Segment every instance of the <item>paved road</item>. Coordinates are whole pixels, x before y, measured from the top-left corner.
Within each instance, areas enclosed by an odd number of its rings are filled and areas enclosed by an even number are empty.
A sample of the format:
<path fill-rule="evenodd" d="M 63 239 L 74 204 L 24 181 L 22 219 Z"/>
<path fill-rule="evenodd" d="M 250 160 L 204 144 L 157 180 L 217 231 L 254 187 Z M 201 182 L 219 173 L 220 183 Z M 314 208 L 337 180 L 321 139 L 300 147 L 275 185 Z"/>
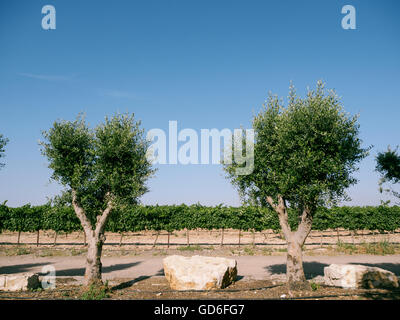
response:
<path fill-rule="evenodd" d="M 85 257 L 78 256 L 74 257 L 36 257 L 28 255 L 24 256 L 0 257 L 0 274 L 8 274 L 30 272 L 42 272 L 42 268 L 47 265 L 53 265 L 56 270 L 56 275 L 62 277 L 73 277 L 79 280 L 84 275 Z M 163 276 L 162 257 L 138 257 L 103 257 L 102 261 L 103 265 L 103 279 L 116 279 L 120 278 L 129 279 L 134 279 L 142 277 Z M 340 264 L 345 263 L 361 264 L 379 267 L 393 272 L 399 276 L 400 274 L 400 255 L 374 256 L 376 255 L 353 255 L 351 256 L 307 256 L 303 257 L 305 273 L 307 278 L 312 278 L 319 275 L 323 275 L 323 268 L 328 265 L 334 263 Z M 236 259 L 238 264 L 238 275 L 242 277 L 256 279 L 283 279 L 286 270 L 285 261 L 285 256 L 239 256 L 237 257 L 227 257 Z"/>

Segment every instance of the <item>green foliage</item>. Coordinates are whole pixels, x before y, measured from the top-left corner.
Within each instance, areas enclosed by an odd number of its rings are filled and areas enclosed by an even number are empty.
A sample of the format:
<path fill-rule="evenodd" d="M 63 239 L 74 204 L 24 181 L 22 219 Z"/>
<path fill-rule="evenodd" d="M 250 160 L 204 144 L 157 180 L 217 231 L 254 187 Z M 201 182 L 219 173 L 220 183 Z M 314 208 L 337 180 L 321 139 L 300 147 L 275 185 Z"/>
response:
<path fill-rule="evenodd" d="M 182 251 L 202 251 L 203 248 L 202 247 L 198 245 L 193 245 L 195 246 L 181 246 L 177 248 L 177 250 Z"/>
<path fill-rule="evenodd" d="M 312 282 L 310 283 L 312 291 L 316 291 L 320 288 L 320 284 L 318 283 Z"/>
<path fill-rule="evenodd" d="M 387 241 L 382 241 L 377 243 L 363 243 L 360 245 L 356 245 L 347 243 L 339 242 L 337 244 L 337 251 L 347 254 L 364 254 L 377 255 L 381 255 L 396 254 L 396 245 L 392 244 Z"/>
<path fill-rule="evenodd" d="M 86 125 L 81 114 L 74 122 L 64 121 L 54 122 L 53 127 L 46 131 L 42 132 L 43 136 L 47 142 L 40 142 L 42 149 L 42 154 L 48 158 L 49 162 L 49 168 L 53 170 L 52 178 L 57 181 L 66 186 L 77 189 L 86 183 L 88 179 L 92 176 L 94 157 L 94 135 Z"/>
<path fill-rule="evenodd" d="M 14 208 L 0 209 L 3 213 L 2 214 L 2 226 L 3 230 L 15 231 L 20 232 L 32 232 L 40 230 L 44 230 L 43 221 L 44 221 L 43 216 L 44 212 L 48 209 L 48 205 L 36 206 L 32 206 L 29 204 L 21 207 Z M 5 207 L 3 204 L 3 208 Z"/>
<path fill-rule="evenodd" d="M 71 206 L 55 206 L 47 208 L 45 212 L 44 210 L 42 217 L 43 217 L 43 230 L 52 230 L 57 232 L 61 232 L 70 233 L 74 231 L 82 230 L 80 222 Z"/>
<path fill-rule="evenodd" d="M 6 229 L 6 220 L 8 219 L 9 215 L 9 209 L 6 205 L 7 200 L 4 203 L 0 204 L 0 233 L 4 230 Z"/>
<path fill-rule="evenodd" d="M 4 150 L 5 145 L 10 141 L 6 138 L 5 139 L 1 133 L 0 135 L 0 159 L 5 156 L 4 155 L 5 149 Z M 5 164 L 0 162 L 0 168 L 4 166 L 4 165 Z"/>
<path fill-rule="evenodd" d="M 227 176 L 238 190 L 244 201 L 265 206 L 267 196 L 277 199 L 279 195 L 286 201 L 289 207 L 301 210 L 306 206 L 312 209 L 334 203 L 339 199 L 345 197 L 345 189 L 357 181 L 350 175 L 357 169 L 356 164 L 367 155 L 368 149 L 361 149 L 361 141 L 358 137 L 359 129 L 356 116 L 350 118 L 344 111 L 337 95 L 332 90 L 326 95 L 323 82 L 319 81 L 315 90 L 310 90 L 304 99 L 297 97 L 293 86 L 290 87 L 290 93 L 287 107 L 283 106 L 282 101 L 276 96 L 270 95 L 263 109 L 253 120 L 253 126 L 255 133 L 254 156 L 254 172 L 248 175 L 236 175 L 236 168 L 244 166 L 234 162 L 223 166 Z"/>
<path fill-rule="evenodd" d="M 136 232 L 146 230 L 165 230 L 169 232 L 186 229 L 198 229 L 217 230 L 221 229 L 252 230 L 260 231 L 270 229 L 279 231 L 280 227 L 277 215 L 272 209 L 248 206 L 236 207 L 217 206 L 213 207 L 202 206 L 198 204 L 190 206 L 184 204 L 180 205 L 150 206 L 135 205 L 116 208 L 112 213 L 106 227 L 106 231 L 113 232 Z M 340 228 L 351 230 L 364 230 L 393 231 L 400 228 L 400 206 L 368 206 L 364 207 L 345 207 L 317 208 L 313 222 L 315 230 L 324 230 Z M 28 205 L 17 208 L 10 208 L 3 204 L 0 208 L 0 224 L 3 230 L 29 232 L 40 230 L 51 230 L 59 232 L 70 232 L 83 230 L 71 206 L 53 205 L 32 206 Z M 290 226 L 295 228 L 298 222 L 296 210 L 288 208 Z"/>
<path fill-rule="evenodd" d="M 391 150 L 389 146 L 387 151 L 382 153 L 382 152 L 378 153 L 376 159 L 377 163 L 376 166 L 376 170 L 382 174 L 384 178 L 395 183 L 400 182 L 400 155 L 397 154 L 397 150 Z"/>
<path fill-rule="evenodd" d="M 103 285 L 99 285 L 91 284 L 87 290 L 85 291 L 81 297 L 82 300 L 102 300 L 110 297 L 110 294 L 111 290 L 108 285 L 108 281 Z"/>
<path fill-rule="evenodd" d="M 383 186 L 386 183 L 390 183 L 395 184 L 400 182 L 400 156 L 397 152 L 397 149 L 393 151 L 389 146 L 387 151 L 382 153 L 382 152 L 378 153 L 376 159 L 377 163 L 376 166 L 376 170 L 382 175 L 381 179 L 379 183 L 379 189 L 381 193 L 384 191 L 400 199 L 400 193 L 394 190 L 391 186 L 385 189 Z"/>
<path fill-rule="evenodd" d="M 365 244 L 366 252 L 368 254 L 378 255 L 382 255 L 395 254 L 395 246 L 387 241 L 383 241 L 376 244 Z"/>
<path fill-rule="evenodd" d="M 26 255 L 31 254 L 31 250 L 27 248 L 22 247 L 18 247 L 15 252 L 15 255 L 19 256 L 20 255 Z"/>
<path fill-rule="evenodd" d="M 55 122 L 47 132 L 43 132 L 45 141 L 39 143 L 42 147 L 42 152 L 47 158 L 49 162 L 49 168 L 53 170 L 52 178 L 59 182 L 67 188 L 67 194 L 74 190 L 77 196 L 78 203 L 82 207 L 94 227 L 97 217 L 107 206 L 111 202 L 113 207 L 137 204 L 138 200 L 147 190 L 145 183 L 154 171 L 146 157 L 146 152 L 148 144 L 144 136 L 144 132 L 140 127 L 140 122 L 134 120 L 134 116 L 117 114 L 110 119 L 106 117 L 105 122 L 94 129 L 89 129 L 81 115 L 74 122 L 64 121 Z"/>

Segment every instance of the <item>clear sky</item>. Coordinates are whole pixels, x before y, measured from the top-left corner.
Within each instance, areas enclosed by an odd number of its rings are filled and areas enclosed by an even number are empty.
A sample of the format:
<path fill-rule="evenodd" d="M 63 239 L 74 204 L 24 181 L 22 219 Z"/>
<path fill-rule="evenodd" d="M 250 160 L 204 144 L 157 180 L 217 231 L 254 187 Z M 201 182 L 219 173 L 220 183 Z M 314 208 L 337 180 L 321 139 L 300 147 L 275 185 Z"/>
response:
<path fill-rule="evenodd" d="M 87 121 L 93 126 L 116 112 L 134 112 L 146 130 L 161 128 L 167 131 L 169 119 L 178 121 L 178 129 L 191 128 L 199 132 L 203 128 L 249 128 L 253 114 L 259 111 L 269 90 L 286 99 L 291 79 L 300 94 L 304 96 L 307 86 L 313 87 L 318 79 L 324 80 L 328 88 L 334 88 L 341 97 L 346 110 L 352 114 L 358 113 L 364 146 L 373 145 L 370 156 L 363 161 L 357 174 L 359 183 L 349 190 L 353 205 L 375 205 L 385 198 L 378 193 L 378 175 L 374 170 L 376 153 L 399 144 L 400 94 L 400 1 L 368 1 L 230 0 L 89 1 L 55 0 L 37 1 L 1 0 L 0 8 L 0 132 L 11 140 L 6 148 L 5 167 L 0 170 L 0 202 L 8 200 L 8 205 L 41 204 L 61 190 L 57 183 L 49 181 L 51 173 L 37 143 L 43 130 L 48 130 L 56 119 L 74 120 L 79 112 L 85 112 Z M 145 204 L 199 203 L 206 205 L 240 205 L 239 199 L 219 165 L 159 165 L 157 174 L 149 183 L 150 191 L 142 199 Z M 342 7 L 349 4 L 356 8 L 356 30 L 345 30 L 341 27 Z M 52 4 L 56 10 L 56 30 L 42 30 L 42 6 Z"/>

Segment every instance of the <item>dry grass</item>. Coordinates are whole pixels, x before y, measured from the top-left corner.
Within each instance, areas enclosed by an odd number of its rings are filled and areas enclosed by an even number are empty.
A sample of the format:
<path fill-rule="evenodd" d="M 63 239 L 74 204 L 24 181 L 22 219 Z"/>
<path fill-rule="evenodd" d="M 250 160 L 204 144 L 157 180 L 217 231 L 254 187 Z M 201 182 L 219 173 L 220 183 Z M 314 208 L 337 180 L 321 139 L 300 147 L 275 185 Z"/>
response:
<path fill-rule="evenodd" d="M 267 256 L 286 255 L 287 250 L 285 246 L 264 246 L 260 245 L 256 246 L 249 245 L 235 246 L 208 246 L 192 245 L 190 246 L 175 246 L 168 248 L 162 248 L 158 247 L 154 248 L 122 247 L 117 246 L 112 248 L 105 246 L 103 250 L 103 257 L 110 257 L 151 256 L 163 256 L 177 254 L 181 255 L 206 254 L 212 256 Z M 365 254 L 374 255 L 391 255 L 400 253 L 400 245 L 390 243 L 386 241 L 382 241 L 377 243 L 368 243 L 354 244 L 339 242 L 335 245 L 311 248 L 303 247 L 303 254 L 309 256 L 319 256 L 323 255 L 327 256 L 342 255 L 342 254 L 349 255 Z M 8 246 L 4 245 L 0 245 L 0 256 L 13 256 L 32 255 L 36 257 L 86 256 L 87 248 L 83 246 L 65 246 L 61 247 L 28 245 L 14 245 Z"/>
<path fill-rule="evenodd" d="M 132 279 L 119 279 L 112 282 L 101 287 L 91 287 L 87 288 L 67 281 L 57 281 L 57 285 L 55 289 L 49 290 L 42 290 L 15 292 L 4 292 L 0 291 L 0 300 L 7 299 L 56 299 L 65 300 L 102 299 L 125 300 L 156 299 L 214 299 L 218 300 L 245 299 L 289 299 L 312 300 L 364 300 L 387 299 L 395 300 L 400 298 L 400 290 L 345 289 L 333 287 L 328 287 L 311 282 L 312 291 L 298 291 L 290 295 L 284 283 L 267 280 L 260 280 L 242 279 L 221 290 L 201 291 L 181 291 L 171 290 L 167 281 L 164 277 L 152 277 L 132 281 Z"/>

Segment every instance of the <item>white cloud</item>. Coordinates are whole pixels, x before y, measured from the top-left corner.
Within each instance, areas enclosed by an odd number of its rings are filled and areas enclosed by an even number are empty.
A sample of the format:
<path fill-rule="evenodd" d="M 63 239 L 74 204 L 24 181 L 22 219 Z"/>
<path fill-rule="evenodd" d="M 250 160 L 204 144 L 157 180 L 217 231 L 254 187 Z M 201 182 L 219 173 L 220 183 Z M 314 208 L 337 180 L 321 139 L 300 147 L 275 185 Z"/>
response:
<path fill-rule="evenodd" d="M 71 80 L 75 75 L 66 76 L 64 75 L 49 75 L 41 74 L 23 73 L 18 73 L 18 75 L 25 77 L 41 80 L 50 81 L 64 81 Z"/>
<path fill-rule="evenodd" d="M 110 97 L 119 98 L 136 99 L 138 99 L 138 96 L 135 94 L 131 92 L 116 90 L 107 90 L 103 92 L 103 94 Z"/>

